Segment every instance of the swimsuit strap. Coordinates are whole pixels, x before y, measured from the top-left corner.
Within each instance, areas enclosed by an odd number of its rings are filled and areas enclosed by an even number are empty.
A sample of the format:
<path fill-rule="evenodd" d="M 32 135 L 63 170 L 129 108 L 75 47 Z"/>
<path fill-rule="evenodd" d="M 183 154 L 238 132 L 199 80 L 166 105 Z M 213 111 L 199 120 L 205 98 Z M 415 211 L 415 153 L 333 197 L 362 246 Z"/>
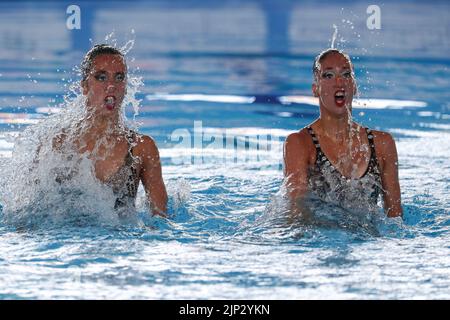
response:
<path fill-rule="evenodd" d="M 130 156 L 131 155 L 132 157 L 132 152 L 135 144 L 136 136 L 136 132 L 132 130 L 129 130 L 126 135 L 126 139 L 128 143 L 128 154 L 126 155 Z"/>
<path fill-rule="evenodd" d="M 309 133 L 312 139 L 312 141 L 316 149 L 316 158 L 315 162 L 316 170 L 321 171 L 322 171 L 322 167 L 329 167 L 331 171 L 331 172 L 335 173 L 336 172 L 340 174 L 338 175 L 341 175 L 331 163 L 327 157 L 322 150 L 319 142 L 318 139 L 311 126 L 307 126 L 308 133 Z M 325 182 L 325 178 L 322 174 L 319 179 L 323 182 Z M 341 177 L 344 178 L 344 176 Z"/>
<path fill-rule="evenodd" d="M 323 167 L 325 166 L 330 168 L 331 172 L 336 173 L 336 172 L 340 174 L 331 163 L 323 152 L 320 146 L 320 144 L 317 137 L 314 132 L 314 131 L 311 126 L 307 126 L 308 133 L 309 133 L 312 139 L 312 141 L 316 149 L 316 158 L 315 162 L 316 170 L 321 173 Z M 328 184 L 323 174 L 319 174 L 319 180 L 324 184 Z"/>
<path fill-rule="evenodd" d="M 367 171 L 370 171 L 374 173 L 379 174 L 378 165 L 375 148 L 374 137 L 371 129 L 370 129 L 366 127 L 365 128 L 367 135 L 368 140 L 371 153 L 369 163 L 369 170 Z"/>
<path fill-rule="evenodd" d="M 309 133 L 312 139 L 312 141 L 316 149 L 316 162 L 318 166 L 320 166 L 328 160 L 324 153 L 323 152 L 320 146 L 320 144 L 317 137 L 314 132 L 314 131 L 311 126 L 307 126 L 308 133 Z"/>
<path fill-rule="evenodd" d="M 129 130 L 126 135 L 126 137 L 128 144 L 128 151 L 125 160 L 125 165 L 126 165 L 132 168 L 133 173 L 134 175 L 136 170 L 134 165 L 136 160 L 135 161 L 135 157 L 133 154 L 133 150 L 135 146 L 136 137 L 137 135 L 135 131 L 131 130 Z"/>
<path fill-rule="evenodd" d="M 125 160 L 124 167 L 129 169 L 128 174 L 123 182 L 125 185 L 126 189 L 122 191 L 123 193 L 119 195 L 116 199 L 115 205 L 115 209 L 123 206 L 127 204 L 130 199 L 135 199 L 137 194 L 139 184 L 139 180 L 137 170 L 135 165 L 136 161 L 133 155 L 133 150 L 136 138 L 136 132 L 129 130 L 126 135 L 126 137 L 128 144 L 128 151 Z"/>
<path fill-rule="evenodd" d="M 136 138 L 136 132 L 130 129 L 126 136 L 128 143 L 128 152 L 125 161 L 125 165 L 129 167 L 131 172 L 127 179 L 126 185 L 128 192 L 129 196 L 135 197 L 137 193 L 138 184 L 137 175 L 137 170 L 135 166 L 135 158 L 133 155 L 133 151 Z"/>
<path fill-rule="evenodd" d="M 324 165 L 329 166 L 333 172 L 337 169 L 330 162 L 320 146 L 319 140 L 314 132 L 313 128 L 310 126 L 305 127 L 308 131 L 316 148 L 316 164 L 318 168 L 322 167 Z"/>

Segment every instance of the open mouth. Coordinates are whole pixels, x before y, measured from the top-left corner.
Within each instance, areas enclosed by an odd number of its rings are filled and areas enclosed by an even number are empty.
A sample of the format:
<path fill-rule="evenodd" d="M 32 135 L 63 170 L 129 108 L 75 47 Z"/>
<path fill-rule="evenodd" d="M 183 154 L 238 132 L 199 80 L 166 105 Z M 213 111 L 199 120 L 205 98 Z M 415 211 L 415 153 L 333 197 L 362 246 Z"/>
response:
<path fill-rule="evenodd" d="M 345 91 L 343 90 L 338 90 L 335 94 L 335 102 L 338 107 L 341 107 L 345 105 Z"/>
<path fill-rule="evenodd" d="M 116 102 L 116 98 L 113 96 L 107 96 L 107 98 L 106 96 L 104 100 L 105 102 L 105 107 L 109 110 L 113 110 L 115 107 Z"/>

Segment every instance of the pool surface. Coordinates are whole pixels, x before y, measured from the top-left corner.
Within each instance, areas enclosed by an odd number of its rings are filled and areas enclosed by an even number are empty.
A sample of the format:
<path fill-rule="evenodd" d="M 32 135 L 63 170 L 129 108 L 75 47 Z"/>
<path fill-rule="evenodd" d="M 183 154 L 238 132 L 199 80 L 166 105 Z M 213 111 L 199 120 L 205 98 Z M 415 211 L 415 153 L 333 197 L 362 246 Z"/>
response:
<path fill-rule="evenodd" d="M 294 1 L 189 1 L 139 1 L 128 3 L 80 2 L 81 30 L 67 30 L 66 23 L 68 2 L 0 2 L 0 153 L 2 166 L 10 159 L 16 135 L 47 116 L 58 112 L 71 83 L 78 80 L 74 69 L 92 43 L 116 40 L 119 46 L 134 42 L 127 56 L 132 76 L 142 77 L 143 84 L 135 96 L 141 102 L 135 119 L 141 132 L 153 136 L 160 150 L 164 178 L 170 195 L 170 220 L 151 218 L 146 213 L 141 188 L 138 199 L 136 220 L 112 223 L 82 212 L 82 203 L 95 204 L 95 194 L 82 196 L 61 215 L 56 215 L 67 202 L 54 203 L 41 214 L 25 213 L 25 226 L 18 227 L 16 218 L 2 211 L 0 218 L 0 299 L 450 299 L 450 57 L 450 3 L 443 1 L 432 3 L 392 1 L 381 6 L 381 30 L 369 30 L 366 25 L 368 4 L 350 1 L 332 2 L 320 6 Z M 318 108 L 311 96 L 311 67 L 315 55 L 330 45 L 334 23 L 338 30 L 336 45 L 351 53 L 361 96 L 353 111 L 353 117 L 364 125 L 392 133 L 397 144 L 404 219 L 378 219 L 375 234 L 349 220 L 330 228 L 300 226 L 286 223 L 280 216 L 282 172 L 282 146 L 286 136 L 309 123 L 318 116 Z M 5 204 L 8 186 L 3 174 L 0 203 Z M 132 122 L 135 110 L 128 106 L 127 115 Z"/>

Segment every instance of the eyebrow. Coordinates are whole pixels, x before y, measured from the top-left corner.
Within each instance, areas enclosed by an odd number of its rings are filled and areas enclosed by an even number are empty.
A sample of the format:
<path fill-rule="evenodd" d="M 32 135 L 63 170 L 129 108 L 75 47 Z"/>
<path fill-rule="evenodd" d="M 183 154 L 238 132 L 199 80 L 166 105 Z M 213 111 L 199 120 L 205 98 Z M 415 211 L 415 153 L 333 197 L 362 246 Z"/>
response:
<path fill-rule="evenodd" d="M 97 70 L 99 71 L 94 71 L 95 74 L 104 73 L 108 73 L 107 71 L 103 70 Z M 118 72 L 116 72 L 115 75 L 122 74 L 120 75 L 125 75 L 125 73 L 120 71 Z"/>
<path fill-rule="evenodd" d="M 326 72 L 327 71 L 334 71 L 334 68 L 329 68 L 331 67 L 327 68 L 323 70 L 322 69 L 322 73 Z M 346 68 L 342 68 L 342 71 L 351 71 L 353 70 L 349 67 L 344 67 Z"/>
<path fill-rule="evenodd" d="M 332 70 L 335 68 L 333 67 L 328 67 L 323 70 Z M 351 69 L 351 67 L 344 67 L 341 69 Z"/>

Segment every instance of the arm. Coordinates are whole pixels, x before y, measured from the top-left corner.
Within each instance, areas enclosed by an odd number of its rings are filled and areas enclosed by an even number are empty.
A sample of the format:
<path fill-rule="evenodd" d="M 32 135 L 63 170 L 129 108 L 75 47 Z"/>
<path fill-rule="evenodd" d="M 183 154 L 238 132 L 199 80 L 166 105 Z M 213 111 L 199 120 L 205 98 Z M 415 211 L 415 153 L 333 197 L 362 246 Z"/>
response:
<path fill-rule="evenodd" d="M 401 195 L 398 174 L 398 157 L 395 142 L 390 134 L 382 132 L 377 132 L 374 139 L 378 140 L 378 149 L 381 154 L 377 157 L 381 159 L 381 176 L 383 191 L 384 205 L 385 211 L 388 217 L 395 217 L 402 216 Z M 377 143 L 375 143 L 376 147 Z"/>
<path fill-rule="evenodd" d="M 142 136 L 138 144 L 139 153 L 142 163 L 140 176 L 150 204 L 153 215 L 158 215 L 165 216 L 167 209 L 167 202 L 168 198 L 162 175 L 161 163 L 160 162 L 159 152 L 155 143 L 149 136 Z"/>
<path fill-rule="evenodd" d="M 303 130 L 298 133 L 294 133 L 288 136 L 284 145 L 284 174 L 285 178 L 284 183 L 286 187 L 287 194 L 290 204 L 291 217 L 294 218 L 300 215 L 307 217 L 311 215 L 310 211 L 303 205 L 302 199 L 308 188 L 309 149 L 307 144 L 309 136 L 305 130 Z"/>

